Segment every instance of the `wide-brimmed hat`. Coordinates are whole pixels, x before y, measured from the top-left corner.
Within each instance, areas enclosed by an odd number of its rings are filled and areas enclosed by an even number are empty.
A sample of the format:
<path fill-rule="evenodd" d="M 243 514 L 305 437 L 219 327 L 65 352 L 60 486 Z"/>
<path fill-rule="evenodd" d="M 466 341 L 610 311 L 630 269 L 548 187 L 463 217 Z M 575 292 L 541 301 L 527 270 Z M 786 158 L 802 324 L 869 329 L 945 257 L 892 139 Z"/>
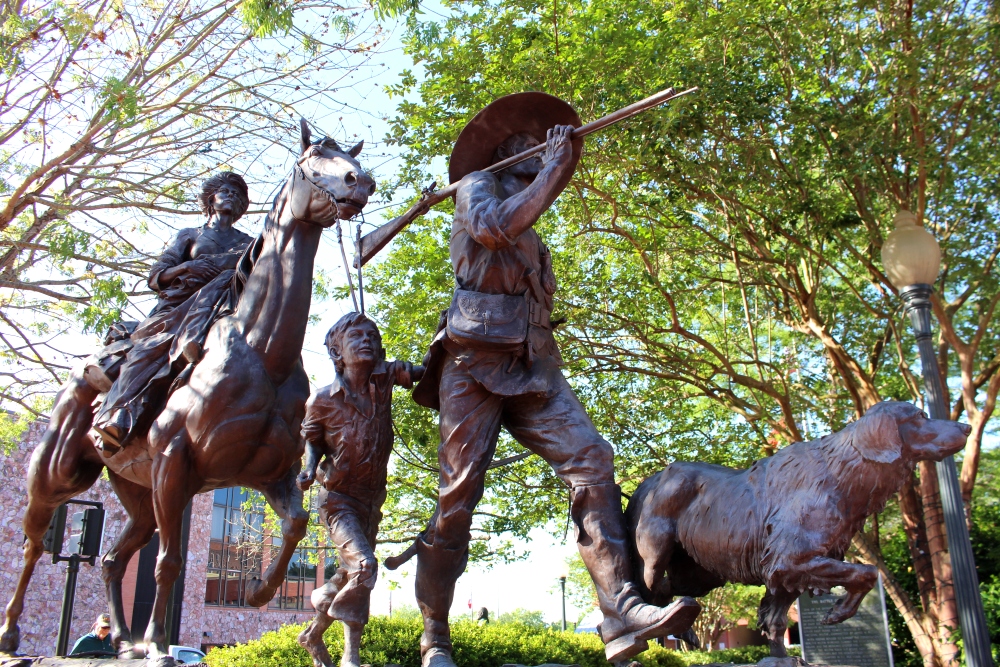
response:
<path fill-rule="evenodd" d="M 578 128 L 582 123 L 578 115 L 569 104 L 554 96 L 539 92 L 525 92 L 504 96 L 494 101 L 476 115 L 463 130 L 457 140 L 450 157 L 449 170 L 450 183 L 457 182 L 471 172 L 484 169 L 491 164 L 497 147 L 507 138 L 517 133 L 527 133 L 543 144 L 546 140 L 547 131 L 557 125 L 571 125 Z M 559 185 L 560 190 L 567 184 L 582 153 L 583 138 L 572 141 L 572 169 L 568 170 Z"/>

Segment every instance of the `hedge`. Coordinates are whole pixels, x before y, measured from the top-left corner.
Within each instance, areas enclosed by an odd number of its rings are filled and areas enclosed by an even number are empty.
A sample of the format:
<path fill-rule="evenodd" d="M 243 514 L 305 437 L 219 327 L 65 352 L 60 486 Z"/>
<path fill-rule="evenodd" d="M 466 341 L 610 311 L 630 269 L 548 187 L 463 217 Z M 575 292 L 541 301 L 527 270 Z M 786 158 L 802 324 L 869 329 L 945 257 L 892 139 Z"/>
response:
<path fill-rule="evenodd" d="M 480 626 L 468 621 L 452 622 L 455 663 L 463 667 L 499 667 L 507 662 L 532 666 L 546 663 L 575 664 L 581 667 L 608 667 L 602 642 L 595 634 L 577 634 L 534 627 L 519 623 L 492 623 Z M 312 667 L 311 657 L 297 644 L 297 636 L 305 625 L 287 625 L 276 631 L 264 633 L 261 638 L 244 644 L 213 649 L 205 659 L 210 667 Z M 373 665 L 397 664 L 406 667 L 420 667 L 419 642 L 422 625 L 419 619 L 402 619 L 374 616 L 367 625 L 362 643 L 361 662 Z M 636 658 L 646 667 L 686 667 L 690 665 L 729 662 L 752 664 L 767 655 L 767 647 L 759 646 L 711 652 L 677 652 L 654 645 Z M 334 623 L 324 636 L 332 656 L 337 663 L 343 647 L 343 633 L 340 623 Z"/>

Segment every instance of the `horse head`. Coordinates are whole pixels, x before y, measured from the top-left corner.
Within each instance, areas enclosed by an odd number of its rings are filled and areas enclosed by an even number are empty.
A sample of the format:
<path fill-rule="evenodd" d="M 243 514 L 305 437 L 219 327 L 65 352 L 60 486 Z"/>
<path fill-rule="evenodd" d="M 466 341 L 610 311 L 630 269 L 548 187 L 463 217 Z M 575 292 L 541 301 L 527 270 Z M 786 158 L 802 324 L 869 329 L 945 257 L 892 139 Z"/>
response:
<path fill-rule="evenodd" d="M 331 226 L 338 218 L 346 220 L 359 214 L 368 201 L 369 196 L 375 192 L 376 184 L 356 159 L 362 148 L 363 140 L 345 152 L 334 139 L 326 137 L 313 142 L 308 124 L 303 118 L 300 122 L 302 151 L 294 169 L 290 197 L 293 216 L 298 219 L 327 227 Z"/>

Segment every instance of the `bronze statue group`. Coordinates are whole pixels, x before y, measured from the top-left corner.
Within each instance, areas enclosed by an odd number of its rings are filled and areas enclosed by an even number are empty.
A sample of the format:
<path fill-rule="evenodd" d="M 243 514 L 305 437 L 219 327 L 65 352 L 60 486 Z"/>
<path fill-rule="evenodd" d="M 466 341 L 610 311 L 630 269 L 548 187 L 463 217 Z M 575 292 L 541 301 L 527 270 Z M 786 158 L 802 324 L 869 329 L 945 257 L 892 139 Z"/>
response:
<path fill-rule="evenodd" d="M 146 321 L 114 327 L 103 350 L 70 378 L 57 400 L 48 430 L 33 457 L 25 525 L 25 570 L 6 612 L 0 650 L 16 650 L 25 589 L 40 552 L 40 538 L 55 506 L 91 485 L 104 467 L 130 515 L 129 524 L 103 560 L 113 640 L 121 655 L 142 656 L 122 618 L 121 577 L 130 557 L 160 528 L 156 606 L 144 639 L 151 664 L 169 665 L 162 624 L 166 596 L 179 568 L 179 516 L 194 493 L 237 484 L 260 490 L 282 520 L 282 549 L 260 581 L 251 582 L 248 600 L 257 606 L 273 596 L 306 525 L 301 492 L 318 482 L 320 517 L 338 551 L 339 570 L 311 596 L 317 615 L 298 638 L 318 667 L 335 664 L 321 638 L 334 619 L 342 621 L 346 638 L 341 667 L 359 667 L 361 639 L 378 570 L 375 548 L 393 441 L 391 402 L 393 386 L 413 387 L 413 400 L 440 413 L 438 506 L 408 552 L 417 558 L 415 589 L 424 627 L 420 642 L 423 667 L 454 667 L 448 616 L 457 580 L 467 566 L 471 524 L 502 429 L 548 463 L 569 488 L 576 544 L 595 585 L 603 620 L 599 628 L 609 662 L 625 662 L 645 649 L 650 639 L 672 635 L 687 638 L 701 606 L 692 598 L 732 580 L 768 586 L 760 616 L 774 659 L 783 660 L 787 608 L 801 592 L 846 585 L 848 592 L 831 623 L 851 616 L 875 581 L 875 568 L 841 562 L 852 534 L 895 491 L 918 460 L 944 457 L 963 445 L 967 427 L 930 420 L 906 404 L 886 404 L 829 441 L 795 444 L 744 473 L 704 464 L 675 464 L 643 483 L 625 512 L 614 472 L 614 448 L 599 434 L 562 372 L 552 316 L 556 286 L 551 254 L 533 226 L 569 183 L 583 148 L 571 132 L 581 121 L 569 104 L 541 92 L 503 96 L 481 111 L 462 131 L 451 154 L 448 175 L 457 188 L 450 246 L 456 291 L 422 364 L 386 360 L 379 330 L 365 315 L 352 311 L 332 326 L 324 341 L 335 369 L 334 382 L 310 394 L 300 361 L 318 233 L 359 213 L 375 186 L 356 160 L 361 144 L 345 152 L 330 138 L 313 141 L 303 121 L 301 155 L 256 240 L 232 228 L 249 206 L 248 188 L 240 176 L 225 172 L 206 181 L 200 200 L 207 224 L 180 232 L 151 270 L 148 283 L 159 299 Z M 483 169 L 542 143 L 541 153 L 494 174 Z M 850 463 L 851 483 L 839 488 L 831 480 Z"/>

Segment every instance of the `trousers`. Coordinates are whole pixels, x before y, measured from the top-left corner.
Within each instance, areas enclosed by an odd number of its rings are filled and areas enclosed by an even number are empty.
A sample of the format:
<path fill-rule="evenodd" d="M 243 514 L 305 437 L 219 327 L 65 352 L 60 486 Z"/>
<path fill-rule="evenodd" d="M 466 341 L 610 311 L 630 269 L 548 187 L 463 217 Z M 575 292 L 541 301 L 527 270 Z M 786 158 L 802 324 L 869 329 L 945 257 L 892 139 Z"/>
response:
<path fill-rule="evenodd" d="M 421 642 L 422 651 L 434 647 L 451 650 L 448 614 L 453 598 L 455 582 L 466 566 L 474 509 L 484 494 L 486 473 L 493 458 L 501 426 L 519 443 L 548 462 L 558 476 L 570 486 L 574 500 L 573 516 L 579 545 L 591 571 L 600 570 L 595 577 L 599 589 L 607 588 L 610 597 L 621 593 L 629 576 L 620 495 L 614 481 L 613 448 L 597 431 L 578 398 L 560 372 L 550 380 L 547 392 L 505 396 L 494 394 L 477 381 L 466 364 L 449 352 L 443 361 L 439 388 L 440 406 L 439 487 L 438 506 L 423 537 L 417 542 L 416 596 L 424 619 L 425 630 Z M 614 538 L 612 563 L 591 566 L 590 552 L 606 551 L 602 533 Z M 608 611 L 619 605 L 609 600 Z M 596 540 L 585 531 L 599 534 Z"/>
<path fill-rule="evenodd" d="M 336 591 L 327 614 L 331 617 L 344 622 L 355 623 L 367 623 L 369 615 L 370 596 L 377 577 L 377 559 L 374 553 L 379 522 L 381 515 L 378 509 L 365 507 L 351 497 L 321 489 L 318 500 L 320 519 L 328 528 L 331 539 L 338 552 L 339 568 L 332 579 Z"/>

